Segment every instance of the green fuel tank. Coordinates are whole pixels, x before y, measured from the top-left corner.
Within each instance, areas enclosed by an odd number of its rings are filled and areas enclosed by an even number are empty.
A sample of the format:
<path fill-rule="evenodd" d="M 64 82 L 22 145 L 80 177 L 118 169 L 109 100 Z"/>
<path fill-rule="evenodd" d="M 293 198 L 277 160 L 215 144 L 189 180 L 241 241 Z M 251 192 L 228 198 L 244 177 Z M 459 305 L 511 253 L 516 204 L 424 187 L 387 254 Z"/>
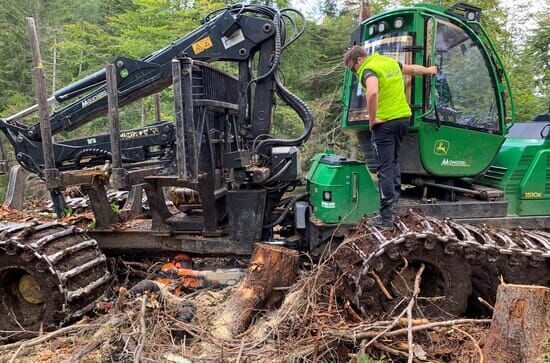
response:
<path fill-rule="evenodd" d="M 365 216 L 371 215 L 377 212 L 379 208 L 379 194 L 372 177 L 367 168 L 366 163 L 336 155 L 331 151 L 318 154 L 313 158 L 312 165 L 306 177 L 307 182 L 306 187 L 309 194 L 314 216 L 326 224 L 343 222 L 350 223 L 358 221 Z"/>

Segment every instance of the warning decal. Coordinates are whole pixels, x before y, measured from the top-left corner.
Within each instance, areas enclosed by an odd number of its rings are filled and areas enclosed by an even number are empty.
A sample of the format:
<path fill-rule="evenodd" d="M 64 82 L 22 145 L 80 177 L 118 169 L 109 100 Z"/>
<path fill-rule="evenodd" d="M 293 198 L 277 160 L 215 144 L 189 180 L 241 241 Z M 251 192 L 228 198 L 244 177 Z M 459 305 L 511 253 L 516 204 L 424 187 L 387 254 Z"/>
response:
<path fill-rule="evenodd" d="M 192 43 L 192 48 L 195 54 L 199 54 L 208 49 L 212 47 L 213 45 L 211 38 L 208 36 L 202 39 L 201 39 L 193 44 Z"/>

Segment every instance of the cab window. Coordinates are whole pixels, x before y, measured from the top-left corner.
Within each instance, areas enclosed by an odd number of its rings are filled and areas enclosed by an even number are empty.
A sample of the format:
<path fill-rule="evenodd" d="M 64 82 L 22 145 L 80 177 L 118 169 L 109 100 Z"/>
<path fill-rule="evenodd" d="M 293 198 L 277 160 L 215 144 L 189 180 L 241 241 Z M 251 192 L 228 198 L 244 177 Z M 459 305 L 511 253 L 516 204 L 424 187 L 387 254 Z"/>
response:
<path fill-rule="evenodd" d="M 410 64 L 412 60 L 412 53 L 406 49 L 413 44 L 413 36 L 402 32 L 401 34 L 391 34 L 376 37 L 366 41 L 364 45 L 367 55 L 378 53 L 395 59 L 403 64 Z M 361 121 L 368 120 L 368 115 L 364 92 L 355 75 L 351 87 L 351 96 L 348 122 Z M 408 103 L 410 103 L 411 93 L 411 76 L 404 76 L 405 88 Z"/>
<path fill-rule="evenodd" d="M 435 77 L 435 93 L 427 86 L 427 90 L 430 94 L 429 102 L 425 106 L 426 110 L 433 109 L 435 96 L 435 109 L 427 116 L 427 120 L 436 121 L 453 126 L 477 129 L 492 132 L 500 131 L 499 112 L 494 85 L 484 56 L 478 45 L 464 30 L 449 22 L 437 19 L 435 46 L 435 62 L 439 71 Z M 431 39 L 433 21 L 429 20 L 427 28 L 427 57 L 431 56 L 433 43 Z"/>

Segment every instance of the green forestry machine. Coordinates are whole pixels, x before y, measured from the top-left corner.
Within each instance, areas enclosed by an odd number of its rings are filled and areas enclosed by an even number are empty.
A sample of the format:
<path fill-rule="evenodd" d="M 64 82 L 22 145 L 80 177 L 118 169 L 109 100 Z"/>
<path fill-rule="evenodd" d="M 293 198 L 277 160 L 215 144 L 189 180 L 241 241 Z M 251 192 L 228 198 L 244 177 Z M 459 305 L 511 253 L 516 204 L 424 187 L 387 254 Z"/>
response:
<path fill-rule="evenodd" d="M 307 105 L 284 86 L 277 71 L 285 49 L 305 31 L 299 27 L 301 14 L 293 9 L 278 10 L 259 5 L 235 5 L 210 14 L 200 27 L 166 47 L 140 60 L 118 57 L 112 65 L 55 92 L 49 102 L 72 102 L 49 115 L 43 107 L 33 106 L 0 121 L 0 129 L 11 143 L 20 166 L 44 179 L 59 216 L 64 212 L 63 189 L 77 184 L 86 193 L 95 216 L 95 227 L 86 231 L 56 222 L 30 222 L 0 225 L 0 329 L 6 339 L 17 337 L 22 327 L 28 332 L 69 322 L 91 310 L 112 279 L 104 253 L 154 253 L 179 251 L 200 255 L 249 255 L 256 241 L 288 246 L 318 255 L 351 235 L 346 241 L 357 256 L 347 264 L 362 272 L 348 278 L 350 299 L 361 314 L 386 313 L 393 307 L 371 276 L 374 271 L 386 287 L 399 290 L 399 279 L 407 278 L 423 263 L 425 267 L 421 296 L 446 298 L 433 300 L 430 312 L 460 314 L 476 310 L 477 296 L 493 303 L 500 275 L 508 282 L 550 284 L 550 121 L 547 114 L 527 123 L 506 123 L 507 103 L 512 117 L 515 111 L 509 83 L 500 59 L 479 22 L 481 9 L 460 3 L 449 8 L 431 5 L 420 5 L 383 12 L 363 22 L 353 34 L 352 44 L 363 44 L 368 51 L 393 56 L 405 64 L 438 65 L 438 75 L 403 79 L 413 115 L 400 159 L 405 187 L 399 206 L 403 212 L 392 233 L 361 224 L 362 219 L 377 212 L 380 199 L 371 171 L 377 167 L 372 160 L 364 97 L 353 74 L 345 73 L 343 92 L 344 113 L 342 128 L 360 139 L 368 163 L 343 157 L 329 151 L 315 156 L 304 180 L 301 176 L 299 147 L 306 142 L 313 126 L 313 117 Z M 117 108 L 172 86 L 174 91 L 174 121 L 162 121 L 137 129 L 119 131 Z M 291 139 L 275 138 L 271 133 L 272 113 L 276 96 L 296 112 L 305 125 L 301 136 Z M 111 133 L 58 141 L 50 135 L 73 130 L 108 112 Z M 107 200 L 107 188 L 130 191 L 124 213 L 114 213 Z M 40 108 L 46 119 L 30 127 L 20 121 Z M 235 63 L 236 77 L 213 67 L 215 60 Z M 126 215 L 145 214 L 144 220 L 119 228 Z M 168 186 L 172 197 L 168 204 L 165 196 Z M 142 209 L 142 191 L 148 200 Z"/>

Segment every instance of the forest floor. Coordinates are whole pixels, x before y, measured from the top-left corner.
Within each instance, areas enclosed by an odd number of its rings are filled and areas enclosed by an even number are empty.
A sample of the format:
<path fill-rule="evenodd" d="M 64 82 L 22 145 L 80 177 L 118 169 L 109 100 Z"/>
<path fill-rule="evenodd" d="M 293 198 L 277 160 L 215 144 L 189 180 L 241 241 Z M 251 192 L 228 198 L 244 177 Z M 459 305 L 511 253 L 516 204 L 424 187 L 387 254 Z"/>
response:
<path fill-rule="evenodd" d="M 142 258 L 114 257 L 110 260 L 116 275 L 108 290 L 92 312 L 80 320 L 54 331 L 35 332 L 28 339 L 0 344 L 0 362 L 317 362 L 482 362 L 481 350 L 491 319 L 473 319 L 447 315 L 435 318 L 427 317 L 417 302 L 422 271 L 418 270 L 403 296 L 393 296 L 395 303 L 391 311 L 363 312 L 352 301 L 348 290 L 351 261 L 350 249 L 338 248 L 319 263 L 302 254 L 299 273 L 294 284 L 283 289 L 284 297 L 258 310 L 248 329 L 229 338 L 217 336 L 214 321 L 227 307 L 226 303 L 235 287 L 236 279 L 246 272 L 247 260 L 235 258 L 189 258 L 183 254 L 167 258 Z M 0 217 L 3 222 L 20 222 L 37 216 L 37 211 L 17 212 L 2 207 Z M 211 278 L 181 277 L 178 268 L 219 273 L 219 282 Z M 65 217 L 65 222 L 86 225 L 92 217 L 86 213 Z M 47 220 L 55 218 L 48 212 L 41 212 L 39 218 Z"/>

